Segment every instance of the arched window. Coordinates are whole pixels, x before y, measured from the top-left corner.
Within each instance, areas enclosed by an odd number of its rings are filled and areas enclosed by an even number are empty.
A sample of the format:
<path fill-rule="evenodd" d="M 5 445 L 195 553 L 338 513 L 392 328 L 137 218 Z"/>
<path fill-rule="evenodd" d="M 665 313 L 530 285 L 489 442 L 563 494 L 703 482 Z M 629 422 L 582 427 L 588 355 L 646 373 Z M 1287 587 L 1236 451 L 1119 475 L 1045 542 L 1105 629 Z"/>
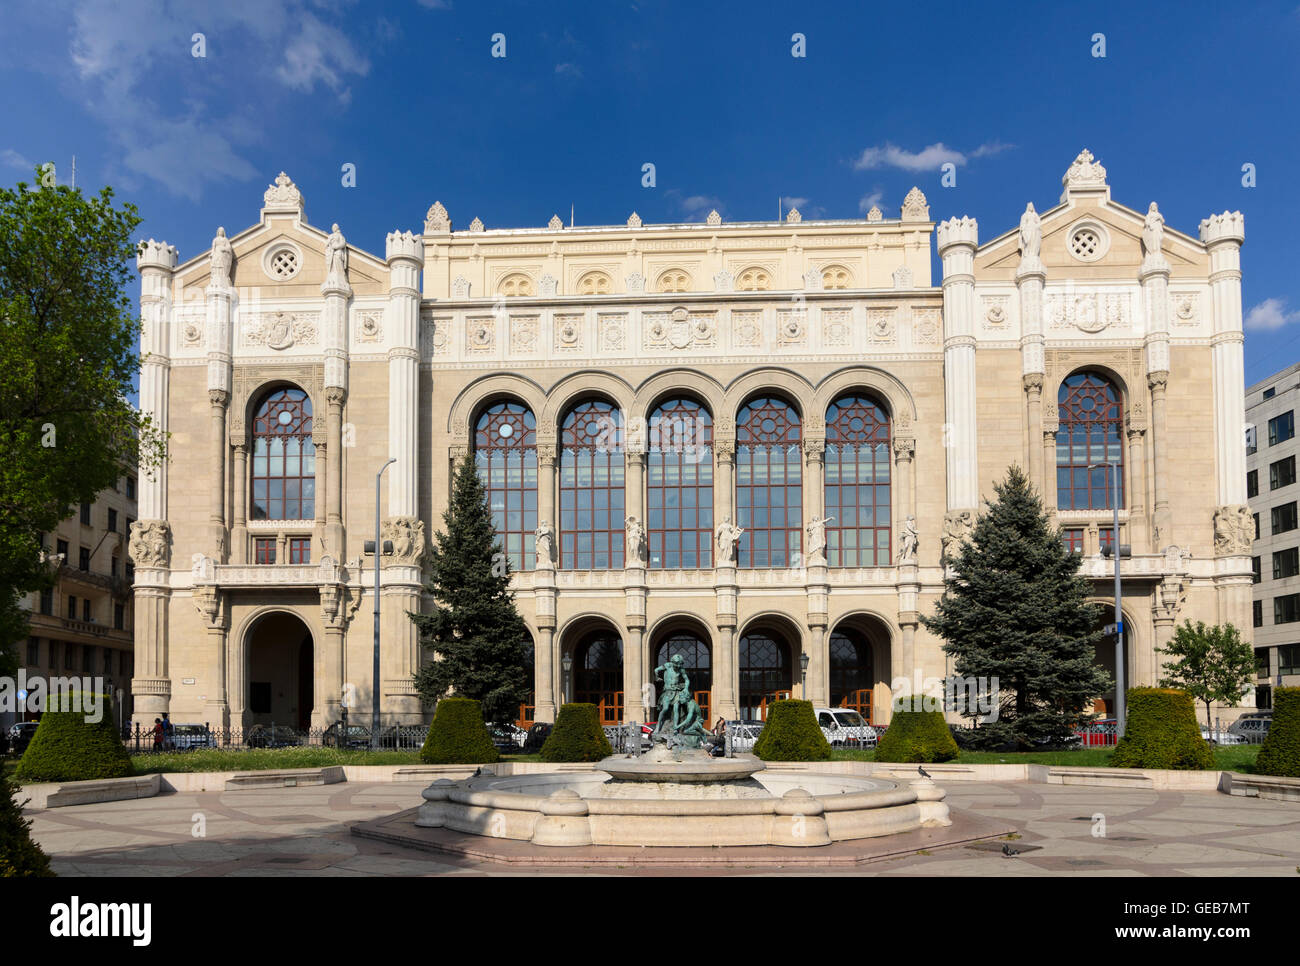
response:
<path fill-rule="evenodd" d="M 567 415 L 562 426 L 560 480 L 560 567 L 572 570 L 600 570 L 617 569 L 623 567 L 625 539 L 623 432 L 620 411 L 611 404 L 596 399 L 577 404 Z"/>
<path fill-rule="evenodd" d="M 1088 468 L 1104 462 L 1118 463 L 1118 507 L 1124 507 L 1123 476 L 1123 417 L 1120 393 L 1109 379 L 1095 372 L 1078 372 L 1064 379 L 1058 394 L 1059 424 L 1057 435 L 1057 496 L 1059 509 L 1108 509 L 1115 505 L 1111 503 L 1112 475 L 1109 467 Z"/>
<path fill-rule="evenodd" d="M 665 638 L 656 649 L 655 667 L 664 666 L 673 656 L 680 655 L 683 659 L 683 666 L 688 676 L 692 695 L 700 707 L 706 723 L 710 721 L 711 691 L 711 653 L 708 643 L 695 633 L 684 630 Z M 647 708 L 647 714 L 657 714 L 657 708 Z"/>
<path fill-rule="evenodd" d="M 605 272 L 593 271 L 587 273 L 580 278 L 578 285 L 579 295 L 599 295 L 608 294 L 613 290 L 610 278 Z"/>
<path fill-rule="evenodd" d="M 257 409 L 253 422 L 252 487 L 252 519 L 314 520 L 315 452 L 312 437 L 312 410 L 310 397 L 298 388 L 285 388 L 270 392 Z"/>
<path fill-rule="evenodd" d="M 850 288 L 851 276 L 847 269 L 837 265 L 832 265 L 823 269 L 822 274 L 823 290 L 836 290 Z"/>
<path fill-rule="evenodd" d="M 503 278 L 498 285 L 498 294 L 508 297 L 517 297 L 533 296 L 535 291 L 532 279 L 521 273 L 512 273 Z"/>
<path fill-rule="evenodd" d="M 793 566 L 802 550 L 801 424 L 799 414 L 787 403 L 774 397 L 760 397 L 750 401 L 738 413 L 736 429 L 736 495 L 737 525 L 745 530 L 739 543 L 738 566 L 756 568 Z"/>
<path fill-rule="evenodd" d="M 736 287 L 738 291 L 768 291 L 771 286 L 771 278 L 768 272 L 761 268 L 754 267 L 742 271 L 736 280 Z"/>
<path fill-rule="evenodd" d="M 574 700 L 579 703 L 590 703 L 597 705 L 602 724 L 610 725 L 621 722 L 623 707 L 623 652 L 621 638 L 611 629 L 603 629 L 589 633 L 576 647 L 573 666 L 574 684 Z"/>
<path fill-rule="evenodd" d="M 871 645 L 856 631 L 845 632 L 837 631 L 832 633 L 829 644 L 830 686 L 831 707 L 852 707 L 870 722 L 872 715 L 872 690 L 874 686 Z"/>
<path fill-rule="evenodd" d="M 476 469 L 484 485 L 496 532 L 513 570 L 532 569 L 535 565 L 535 531 L 538 525 L 537 510 L 537 482 L 536 421 L 532 412 L 522 404 L 503 401 L 484 410 L 477 421 L 474 448 Z"/>
<path fill-rule="evenodd" d="M 827 564 L 832 567 L 882 567 L 891 565 L 890 424 L 883 408 L 867 397 L 853 394 L 841 397 L 829 406 L 826 414 L 825 481 L 824 485 L 827 547 Z"/>
<path fill-rule="evenodd" d="M 783 639 L 764 632 L 751 632 L 742 637 L 739 644 L 740 715 L 742 719 L 765 720 L 767 708 L 773 702 L 790 696 L 793 684 L 793 666 L 791 648 Z"/>
<path fill-rule="evenodd" d="M 678 269 L 671 269 L 660 274 L 658 282 L 658 291 L 664 293 L 687 292 L 690 287 L 690 277 L 685 271 Z"/>
<path fill-rule="evenodd" d="M 713 501 L 712 425 L 709 411 L 692 399 L 675 399 L 659 405 L 650 418 L 647 463 L 647 537 L 650 568 L 683 569 L 708 568 L 712 567 Z"/>

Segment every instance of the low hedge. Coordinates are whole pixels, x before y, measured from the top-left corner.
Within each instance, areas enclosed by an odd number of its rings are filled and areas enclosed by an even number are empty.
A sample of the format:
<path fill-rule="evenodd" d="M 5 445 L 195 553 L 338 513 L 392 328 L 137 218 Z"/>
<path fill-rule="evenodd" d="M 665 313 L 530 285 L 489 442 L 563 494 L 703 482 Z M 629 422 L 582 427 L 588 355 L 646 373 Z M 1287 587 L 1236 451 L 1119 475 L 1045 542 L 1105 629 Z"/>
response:
<path fill-rule="evenodd" d="M 8 778 L 0 770 L 0 878 L 15 877 L 50 877 L 55 874 L 50 868 L 48 856 L 30 837 L 30 821 L 22 817 L 20 804 L 13 797 L 17 789 L 9 783 Z"/>
<path fill-rule="evenodd" d="M 1278 687 L 1273 693 L 1273 719 L 1256 761 L 1255 772 L 1262 774 L 1287 777 L 1300 777 L 1300 687 Z"/>
<path fill-rule="evenodd" d="M 803 700 L 787 699 L 778 701 L 769 706 L 767 719 L 754 746 L 754 755 L 765 761 L 818 761 L 831 759 L 832 748 L 818 725 L 812 702 Z"/>
<path fill-rule="evenodd" d="M 589 703 L 572 703 L 562 705 L 554 726 L 541 748 L 539 757 L 546 762 L 586 762 L 595 761 L 613 755 L 614 751 L 601 726 L 597 705 Z"/>
<path fill-rule="evenodd" d="M 957 743 L 941 712 L 937 710 L 924 711 L 921 706 L 922 698 L 918 695 L 913 702 L 905 695 L 896 702 L 888 728 L 876 747 L 874 761 L 900 763 L 931 763 L 951 761 L 959 755 Z"/>
<path fill-rule="evenodd" d="M 1213 749 L 1202 736 L 1192 698 L 1186 691 L 1166 688 L 1134 688 L 1127 691 L 1127 713 L 1124 735 L 1117 744 L 1110 761 L 1112 767 L 1189 770 L 1214 768 Z"/>
<path fill-rule="evenodd" d="M 80 707 L 82 703 L 80 693 L 71 693 L 65 706 L 79 710 L 62 710 L 52 706 L 42 713 L 39 725 L 14 774 L 14 779 L 22 783 L 41 782 L 64 782 L 125 777 L 133 773 L 131 762 L 114 721 L 112 705 L 108 695 L 99 695 L 102 713 L 98 722 L 89 722 Z"/>
<path fill-rule="evenodd" d="M 448 696 L 438 701 L 433 719 L 420 754 L 421 760 L 431 764 L 469 764 L 492 763 L 499 761 L 498 753 L 484 722 L 480 702 L 471 698 Z"/>

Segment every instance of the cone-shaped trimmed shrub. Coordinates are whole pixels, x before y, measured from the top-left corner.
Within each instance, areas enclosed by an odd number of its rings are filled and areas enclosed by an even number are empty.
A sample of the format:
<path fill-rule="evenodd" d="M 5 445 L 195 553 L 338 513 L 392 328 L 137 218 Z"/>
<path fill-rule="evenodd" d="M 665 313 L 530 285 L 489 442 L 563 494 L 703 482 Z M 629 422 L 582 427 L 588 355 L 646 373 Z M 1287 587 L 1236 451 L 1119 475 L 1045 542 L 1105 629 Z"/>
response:
<path fill-rule="evenodd" d="M 562 705 L 554 727 L 542 747 L 540 753 L 542 760 L 548 762 L 580 762 L 597 761 L 614 753 L 601 725 L 596 705 L 589 703 L 572 703 Z"/>
<path fill-rule="evenodd" d="M 30 837 L 30 821 L 22 817 L 20 804 L 13 798 L 17 789 L 10 784 L 6 776 L 0 771 L 0 878 L 11 877 L 49 877 L 55 875 L 50 868 L 48 856 Z"/>
<path fill-rule="evenodd" d="M 497 762 L 499 757 L 483 719 L 480 702 L 469 698 L 449 696 L 441 699 L 436 705 L 434 717 L 421 752 L 421 761 L 433 764 L 476 764 Z"/>
<path fill-rule="evenodd" d="M 879 762 L 911 763 L 929 763 L 950 761 L 958 756 L 960 750 L 940 710 L 923 710 L 923 696 L 916 696 L 912 702 L 905 695 L 895 706 L 888 728 L 878 744 L 874 759 Z"/>
<path fill-rule="evenodd" d="M 1291 777 L 1300 777 L 1300 687 L 1282 687 L 1275 689 L 1273 699 L 1273 719 L 1256 761 L 1255 771 L 1261 774 Z"/>
<path fill-rule="evenodd" d="M 1201 735 L 1192 697 L 1186 691 L 1164 688 L 1135 688 L 1127 691 L 1127 713 L 1125 734 L 1118 743 L 1109 763 L 1113 767 L 1189 770 L 1212 768 L 1214 764 L 1213 751 Z"/>
<path fill-rule="evenodd" d="M 52 700 L 40 719 L 40 723 L 14 774 L 18 782 L 62 782 L 123 777 L 133 774 L 131 761 L 114 721 L 112 705 L 108 695 L 98 695 L 103 713 L 97 722 L 90 722 L 83 711 L 81 693 L 74 693 Z"/>
<path fill-rule="evenodd" d="M 812 702 L 803 700 L 788 699 L 777 701 L 768 707 L 768 715 L 759 737 L 754 746 L 754 754 L 763 761 L 813 761 L 830 760 L 832 748 L 818 725 Z"/>

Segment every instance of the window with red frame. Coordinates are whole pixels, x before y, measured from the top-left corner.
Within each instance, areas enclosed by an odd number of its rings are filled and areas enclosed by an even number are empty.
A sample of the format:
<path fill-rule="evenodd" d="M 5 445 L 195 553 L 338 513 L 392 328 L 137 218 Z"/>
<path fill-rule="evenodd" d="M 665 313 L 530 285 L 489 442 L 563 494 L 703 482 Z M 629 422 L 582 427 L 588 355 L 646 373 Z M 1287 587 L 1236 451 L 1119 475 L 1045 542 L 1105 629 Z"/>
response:
<path fill-rule="evenodd" d="M 824 467 L 825 516 L 829 518 L 825 528 L 827 564 L 832 567 L 882 567 L 891 565 L 891 479 L 890 422 L 883 408 L 873 400 L 859 395 L 847 395 L 836 400 L 827 410 Z"/>
<path fill-rule="evenodd" d="M 311 400 L 304 391 L 292 387 L 271 391 L 260 405 L 253 420 L 252 487 L 252 519 L 307 520 L 314 518 L 315 454 L 312 438 L 312 419 Z"/>
<path fill-rule="evenodd" d="M 288 539 L 289 564 L 309 564 L 311 560 L 311 538 L 305 537 L 301 538 L 292 538 Z"/>
<path fill-rule="evenodd" d="M 560 567 L 569 570 L 607 570 L 623 568 L 625 540 L 623 431 L 619 409 L 606 402 L 592 400 L 578 404 L 569 411 L 562 424 L 560 479 Z"/>
<path fill-rule="evenodd" d="M 255 540 L 255 564 L 276 564 L 276 540 L 272 538 L 259 538 Z"/>
<path fill-rule="evenodd" d="M 1068 553 L 1082 554 L 1084 549 L 1084 529 L 1080 528 L 1067 528 L 1062 530 L 1062 541 Z"/>
<path fill-rule="evenodd" d="M 743 568 L 787 567 L 796 565 L 802 552 L 802 441 L 800 416 L 791 405 L 774 397 L 760 397 L 750 401 L 739 411 L 736 422 L 736 524 L 744 530 L 739 544 L 738 565 Z"/>
<path fill-rule="evenodd" d="M 1112 490 L 1117 490 L 1118 506 L 1124 507 L 1123 478 L 1123 415 L 1120 394 L 1110 380 L 1094 372 L 1079 372 L 1065 378 L 1058 393 L 1057 472 L 1058 509 L 1109 509 L 1114 507 Z M 1095 465 L 1104 462 L 1119 464 L 1117 480 L 1113 481 L 1111 467 Z"/>
<path fill-rule="evenodd" d="M 538 471 L 535 415 L 526 407 L 516 402 L 501 402 L 486 409 L 477 420 L 474 452 L 476 469 L 483 483 L 494 526 L 511 567 L 515 571 L 535 568 L 535 532 L 538 525 L 537 494 Z"/>
<path fill-rule="evenodd" d="M 712 564 L 713 510 L 712 416 L 701 404 L 688 399 L 677 399 L 662 403 L 650 418 L 647 461 L 647 537 L 650 568 L 681 569 L 710 568 Z"/>

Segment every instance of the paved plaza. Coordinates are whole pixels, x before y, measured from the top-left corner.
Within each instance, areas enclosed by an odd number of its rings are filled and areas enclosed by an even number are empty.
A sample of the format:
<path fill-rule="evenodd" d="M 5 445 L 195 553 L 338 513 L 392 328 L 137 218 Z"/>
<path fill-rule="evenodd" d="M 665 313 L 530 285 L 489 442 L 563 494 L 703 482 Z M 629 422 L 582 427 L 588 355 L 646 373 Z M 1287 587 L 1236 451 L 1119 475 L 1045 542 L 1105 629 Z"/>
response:
<path fill-rule="evenodd" d="M 834 870 L 789 868 L 710 870 L 700 874 L 721 875 L 759 874 L 1088 876 L 1295 876 L 1300 863 L 1300 807 L 1295 803 L 1234 797 L 1217 793 L 1023 783 L 945 783 L 948 804 L 970 818 L 1016 828 L 1020 837 L 960 846 Z M 34 836 L 52 857 L 55 870 L 63 876 L 538 875 L 548 869 L 511 867 L 408 849 L 351 835 L 351 824 L 372 821 L 419 804 L 422 785 L 409 783 L 346 783 L 337 785 L 195 793 L 171 793 L 152 798 L 30 812 Z M 561 874 L 653 874 L 655 870 L 569 866 Z M 1009 857 L 1001 853 L 1004 843 L 1020 853 Z M 676 875 L 688 871 L 679 867 L 661 871 Z"/>

